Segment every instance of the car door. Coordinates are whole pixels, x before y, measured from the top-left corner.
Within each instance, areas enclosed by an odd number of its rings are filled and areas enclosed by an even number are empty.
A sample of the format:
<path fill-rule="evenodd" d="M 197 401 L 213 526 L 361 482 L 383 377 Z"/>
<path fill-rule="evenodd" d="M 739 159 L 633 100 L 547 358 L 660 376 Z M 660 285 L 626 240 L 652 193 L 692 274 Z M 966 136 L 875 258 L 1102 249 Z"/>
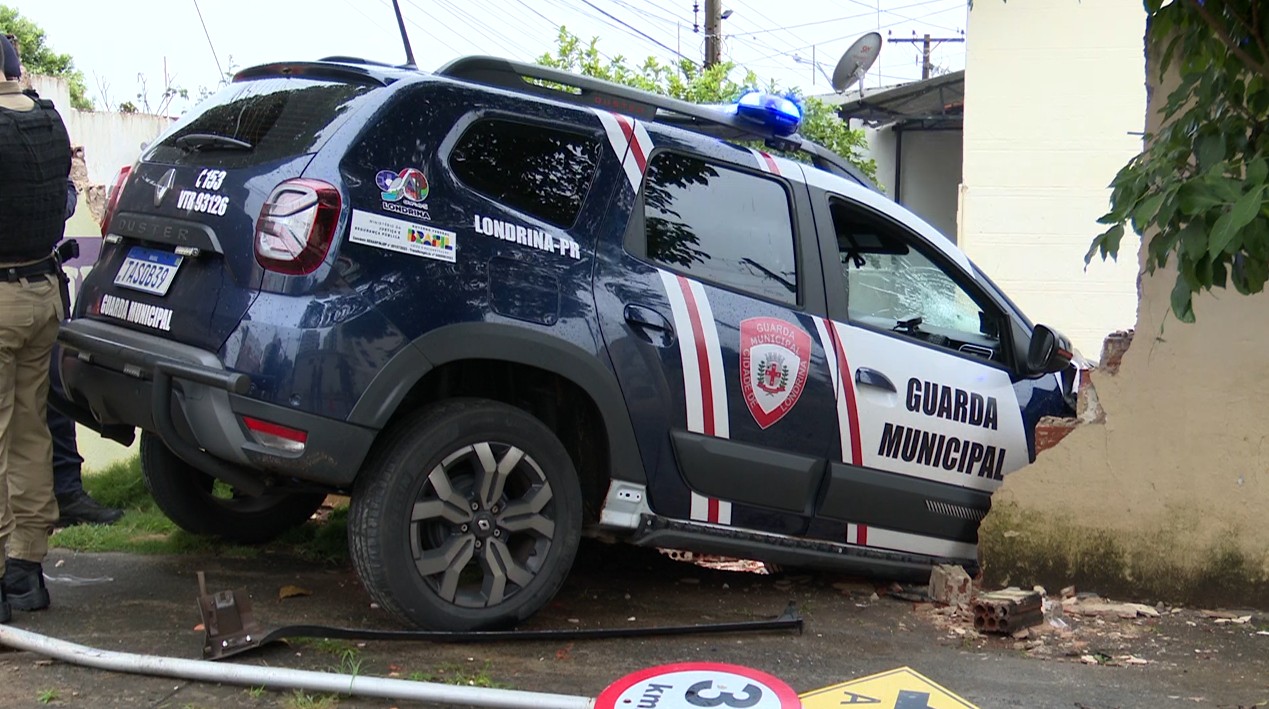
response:
<path fill-rule="evenodd" d="M 840 456 L 830 464 L 829 480 L 816 516 L 828 523 L 819 529 L 851 544 L 968 560 L 976 558 L 977 528 L 1003 475 L 1029 462 L 1027 438 L 1014 387 L 1012 332 L 1007 313 L 976 283 L 967 259 L 936 232 L 898 206 L 866 195 L 847 196 L 825 192 L 812 197 L 824 242 L 827 288 L 842 402 Z"/>
<path fill-rule="evenodd" d="M 780 167 L 800 177 L 799 166 L 721 143 L 683 140 L 640 125 L 635 140 L 642 136 L 642 160 L 632 179 L 632 202 L 619 202 L 613 218 L 626 219 L 618 237 L 602 247 L 596 278 L 596 300 L 605 341 L 634 422 L 648 480 L 649 504 L 658 515 L 689 521 L 790 534 L 804 533 L 812 514 L 815 495 L 825 475 L 827 446 L 834 428 L 835 385 L 814 315 L 825 313 L 819 259 L 805 185 L 780 173 Z"/>

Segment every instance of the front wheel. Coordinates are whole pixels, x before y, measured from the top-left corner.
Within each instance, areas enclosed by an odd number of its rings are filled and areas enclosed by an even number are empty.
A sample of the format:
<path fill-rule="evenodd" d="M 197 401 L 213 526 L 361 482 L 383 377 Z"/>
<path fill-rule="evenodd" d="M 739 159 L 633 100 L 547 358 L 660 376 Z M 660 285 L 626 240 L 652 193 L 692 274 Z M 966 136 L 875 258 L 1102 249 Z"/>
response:
<path fill-rule="evenodd" d="M 358 574 L 375 601 L 402 619 L 423 628 L 463 631 L 507 627 L 527 618 L 547 604 L 563 584 L 578 548 L 582 521 L 581 491 L 576 472 L 567 451 L 550 429 L 528 413 L 508 405 L 487 400 L 459 399 L 439 403 L 413 414 L 385 433 L 379 450 L 358 477 L 348 518 L 349 546 Z"/>
<path fill-rule="evenodd" d="M 194 534 L 214 536 L 237 543 L 254 544 L 266 542 L 307 521 L 326 498 L 325 493 L 297 492 L 275 489 L 258 496 L 245 496 L 186 463 L 170 450 L 156 434 L 146 432 L 141 436 L 140 453 L 141 470 L 147 487 L 160 510 L 179 527 Z"/>

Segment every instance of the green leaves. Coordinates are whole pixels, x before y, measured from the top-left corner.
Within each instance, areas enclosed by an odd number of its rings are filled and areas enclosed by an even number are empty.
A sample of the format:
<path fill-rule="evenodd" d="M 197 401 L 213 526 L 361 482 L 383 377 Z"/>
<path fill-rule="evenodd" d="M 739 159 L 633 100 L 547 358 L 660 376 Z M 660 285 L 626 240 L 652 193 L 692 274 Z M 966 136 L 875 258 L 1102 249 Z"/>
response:
<path fill-rule="evenodd" d="M 1269 213 L 1265 207 L 1269 188 L 1269 65 L 1263 48 L 1269 45 L 1269 16 L 1260 0 L 1207 0 L 1146 0 L 1150 68 L 1175 86 L 1161 106 L 1161 124 L 1147 137 L 1146 149 L 1127 164 L 1113 179 L 1109 210 L 1098 221 L 1109 228 L 1093 239 L 1085 258 L 1116 256 L 1123 233 L 1129 229 L 1143 236 L 1147 272 L 1174 262 L 1178 274 L 1170 297 L 1172 312 L 1183 322 L 1194 321 L 1194 294 L 1231 285 L 1241 294 L 1260 292 L 1269 278 Z"/>
<path fill-rule="evenodd" d="M 1261 184 L 1239 198 L 1229 211 L 1225 212 L 1218 218 L 1209 238 L 1207 251 L 1210 256 L 1214 256 L 1225 251 L 1239 230 L 1246 226 L 1258 215 L 1262 205 L 1266 185 Z"/>

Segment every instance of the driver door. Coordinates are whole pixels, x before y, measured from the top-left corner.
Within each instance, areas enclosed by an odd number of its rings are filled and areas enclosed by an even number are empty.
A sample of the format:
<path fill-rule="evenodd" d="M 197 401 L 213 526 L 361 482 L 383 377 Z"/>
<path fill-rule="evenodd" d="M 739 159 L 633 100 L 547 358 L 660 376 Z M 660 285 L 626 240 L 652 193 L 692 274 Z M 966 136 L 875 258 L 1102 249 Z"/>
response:
<path fill-rule="evenodd" d="M 825 241 L 825 274 L 840 383 L 838 395 L 845 404 L 841 425 L 841 458 L 830 465 L 830 482 L 817 517 L 847 524 L 840 532 L 848 543 L 956 558 L 974 558 L 978 522 L 990 507 L 990 495 L 1007 473 L 1029 462 L 1027 440 L 1012 379 L 1009 319 L 958 262 L 967 260 L 936 232 L 918 233 L 896 215 L 894 206 L 871 205 L 826 193 L 815 198 L 820 232 L 836 236 Z"/>

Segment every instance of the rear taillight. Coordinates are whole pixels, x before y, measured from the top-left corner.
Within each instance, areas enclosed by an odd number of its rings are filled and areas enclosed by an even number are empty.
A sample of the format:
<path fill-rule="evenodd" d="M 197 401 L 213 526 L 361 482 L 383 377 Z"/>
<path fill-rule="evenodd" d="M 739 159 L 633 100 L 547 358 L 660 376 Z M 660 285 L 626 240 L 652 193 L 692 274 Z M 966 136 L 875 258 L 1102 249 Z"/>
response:
<path fill-rule="evenodd" d="M 116 210 L 120 196 L 133 168 L 129 166 L 124 166 L 119 170 L 107 192 L 105 209 L 100 223 L 101 233 L 103 237 L 107 235 L 110 223 Z"/>
<path fill-rule="evenodd" d="M 243 415 L 243 422 L 259 444 L 288 453 L 298 453 L 304 451 L 307 439 L 307 433 L 301 430 Z"/>
<path fill-rule="evenodd" d="M 328 183 L 310 179 L 294 179 L 278 184 L 262 207 L 255 229 L 255 251 L 258 263 L 266 269 L 292 275 L 308 274 L 317 269 L 323 261 L 334 238 L 341 207 L 341 198 L 338 190 Z"/>

